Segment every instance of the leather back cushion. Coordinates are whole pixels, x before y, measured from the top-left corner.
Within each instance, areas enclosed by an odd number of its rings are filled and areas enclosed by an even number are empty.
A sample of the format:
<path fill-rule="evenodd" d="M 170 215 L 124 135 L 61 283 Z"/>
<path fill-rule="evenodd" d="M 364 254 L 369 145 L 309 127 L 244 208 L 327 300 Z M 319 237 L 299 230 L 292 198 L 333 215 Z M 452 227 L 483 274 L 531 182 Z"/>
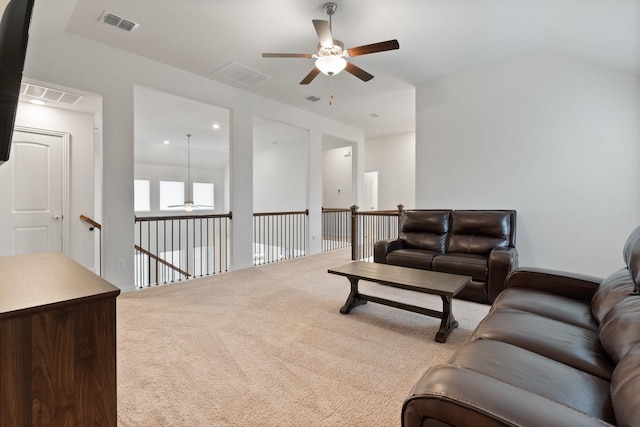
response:
<path fill-rule="evenodd" d="M 623 258 L 626 265 L 629 266 L 630 261 L 634 248 L 637 252 L 637 248 L 634 247 L 640 239 L 640 226 L 632 231 L 629 236 L 624 246 L 623 251 Z"/>
<path fill-rule="evenodd" d="M 600 339 L 602 346 L 616 364 L 634 347 L 640 343 L 640 295 L 632 295 L 625 298 L 609 311 L 600 325 Z"/>
<path fill-rule="evenodd" d="M 630 234 L 624 246 L 623 253 L 623 257 L 627 267 L 617 271 L 608 277 L 602 282 L 594 296 L 591 304 L 593 316 L 598 323 L 602 323 L 604 318 L 611 309 L 627 296 L 634 293 L 638 293 L 638 282 L 640 279 L 640 227 L 636 227 Z"/>
<path fill-rule="evenodd" d="M 622 268 L 608 277 L 601 283 L 593 297 L 591 303 L 591 310 L 594 318 L 598 324 L 602 323 L 603 319 L 611 309 L 623 299 L 633 293 L 635 285 L 628 268 Z"/>
<path fill-rule="evenodd" d="M 627 353 L 627 354 L 617 365 L 612 375 L 611 382 L 611 395 L 617 426 L 636 426 L 640 417 L 640 405 L 638 405 L 638 396 L 640 396 L 640 346 L 637 345 Z"/>
<path fill-rule="evenodd" d="M 399 237 L 405 241 L 405 248 L 412 249 L 424 249 L 440 253 L 444 253 L 446 246 L 447 234 L 449 230 L 450 210 L 403 210 L 400 215 L 399 232 Z"/>
<path fill-rule="evenodd" d="M 640 227 L 637 227 L 631 234 L 627 240 L 624 251 L 624 258 L 637 289 L 638 289 L 638 284 L 640 280 Z"/>
<path fill-rule="evenodd" d="M 454 211 L 451 215 L 451 233 L 448 244 L 447 252 L 464 253 L 483 255 L 488 255 L 491 250 L 497 247 L 508 247 L 513 246 L 511 239 L 512 233 L 512 211 Z"/>

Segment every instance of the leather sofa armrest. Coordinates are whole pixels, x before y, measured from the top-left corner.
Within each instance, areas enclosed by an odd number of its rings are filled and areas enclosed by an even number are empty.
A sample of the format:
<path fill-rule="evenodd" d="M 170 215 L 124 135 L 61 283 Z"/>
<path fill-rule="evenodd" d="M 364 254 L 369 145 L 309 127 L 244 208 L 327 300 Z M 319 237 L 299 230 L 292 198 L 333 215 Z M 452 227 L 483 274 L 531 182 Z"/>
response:
<path fill-rule="evenodd" d="M 506 277 L 510 272 L 518 267 L 518 253 L 516 248 L 494 248 L 489 255 L 488 266 L 487 295 L 489 302 L 493 303 L 495 299 L 505 288 Z"/>
<path fill-rule="evenodd" d="M 431 425 L 428 420 L 437 420 L 432 425 L 464 427 L 491 426 L 520 426 L 524 427 L 543 426 L 566 427 L 603 427 L 607 423 L 574 409 L 476 371 L 450 365 L 437 365 L 428 370 L 414 387 L 409 397 L 405 400 L 402 410 L 402 427 L 409 427 Z"/>
<path fill-rule="evenodd" d="M 529 288 L 551 293 L 575 299 L 586 301 L 590 301 L 598 288 L 603 279 L 597 277 L 576 273 L 540 268 L 527 267 L 513 270 L 507 277 L 506 284 L 506 288 Z"/>
<path fill-rule="evenodd" d="M 374 262 L 379 263 L 386 263 L 386 258 L 387 254 L 393 251 L 403 248 L 404 244 L 404 241 L 400 239 L 384 239 L 386 240 L 381 240 L 374 243 Z"/>

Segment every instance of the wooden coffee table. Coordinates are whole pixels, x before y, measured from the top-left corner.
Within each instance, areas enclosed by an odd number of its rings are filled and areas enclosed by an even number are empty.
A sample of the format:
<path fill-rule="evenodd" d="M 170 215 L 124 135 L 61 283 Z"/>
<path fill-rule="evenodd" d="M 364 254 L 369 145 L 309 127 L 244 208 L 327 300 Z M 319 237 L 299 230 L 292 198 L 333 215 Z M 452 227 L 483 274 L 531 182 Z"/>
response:
<path fill-rule="evenodd" d="M 451 310 L 452 298 L 462 290 L 470 281 L 472 277 L 430 271 L 384 264 L 359 261 L 355 261 L 329 270 L 329 273 L 347 277 L 351 285 L 351 291 L 344 305 L 339 311 L 343 314 L 348 314 L 354 307 L 365 304 L 369 301 L 441 319 L 440 327 L 435 337 L 436 342 L 445 343 L 447 337 L 458 324 Z M 443 311 L 441 312 L 374 296 L 360 293 L 358 289 L 359 280 L 374 282 L 383 285 L 429 294 L 440 295 L 443 302 Z"/>

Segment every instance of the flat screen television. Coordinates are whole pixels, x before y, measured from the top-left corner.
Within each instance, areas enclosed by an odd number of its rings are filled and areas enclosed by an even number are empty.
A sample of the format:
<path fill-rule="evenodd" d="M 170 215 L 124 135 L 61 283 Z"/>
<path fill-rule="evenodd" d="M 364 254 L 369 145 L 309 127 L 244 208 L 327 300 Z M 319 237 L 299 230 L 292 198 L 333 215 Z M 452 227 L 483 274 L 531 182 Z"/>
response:
<path fill-rule="evenodd" d="M 22 77 L 28 42 L 28 33 L 34 4 L 34 0 L 10 0 L 7 4 L 6 0 L 0 0 L 0 9 L 4 6 L 4 10 L 0 10 L 2 16 L 0 23 L 0 165 L 9 159 L 12 136 L 19 96 Z"/>

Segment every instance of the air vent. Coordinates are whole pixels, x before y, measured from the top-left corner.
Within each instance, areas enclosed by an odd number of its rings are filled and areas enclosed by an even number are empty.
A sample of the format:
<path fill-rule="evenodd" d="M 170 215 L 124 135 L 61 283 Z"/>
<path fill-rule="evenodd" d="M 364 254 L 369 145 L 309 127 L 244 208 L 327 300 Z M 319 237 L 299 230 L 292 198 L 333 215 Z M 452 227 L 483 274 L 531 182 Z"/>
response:
<path fill-rule="evenodd" d="M 100 18 L 101 22 L 114 27 L 130 32 L 138 28 L 139 24 L 123 18 L 105 10 Z"/>
<path fill-rule="evenodd" d="M 66 92 L 61 90 L 25 83 L 21 83 L 21 94 L 30 98 L 43 100 L 56 102 L 70 105 L 74 105 L 84 98 L 82 96 L 77 94 Z"/>
<path fill-rule="evenodd" d="M 263 82 L 271 78 L 270 76 L 235 62 L 231 62 L 226 65 L 211 74 L 248 86 L 253 86 Z"/>
<path fill-rule="evenodd" d="M 316 102 L 320 100 L 321 98 L 312 95 L 307 97 L 305 99 L 310 101 L 312 102 Z"/>

